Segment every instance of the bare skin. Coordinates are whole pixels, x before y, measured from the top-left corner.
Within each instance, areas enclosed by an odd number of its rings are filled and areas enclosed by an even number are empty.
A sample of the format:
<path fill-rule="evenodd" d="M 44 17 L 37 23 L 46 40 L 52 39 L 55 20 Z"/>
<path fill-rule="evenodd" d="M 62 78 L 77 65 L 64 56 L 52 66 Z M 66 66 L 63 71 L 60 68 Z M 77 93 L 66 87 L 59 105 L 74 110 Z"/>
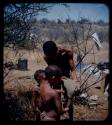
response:
<path fill-rule="evenodd" d="M 41 108 L 42 104 L 42 100 L 40 94 L 40 87 L 39 88 L 38 85 L 32 93 L 32 106 L 35 114 L 35 118 L 36 116 L 38 120 L 39 115 L 38 117 L 39 114 L 39 112 L 38 114 L 36 110 L 37 106 L 39 108 Z M 59 89 L 55 90 L 58 94 L 63 93 L 65 92 L 62 90 L 57 90 Z M 51 113 L 52 115 L 52 111 L 50 111 Z M 53 112 L 53 114 L 54 114 L 54 113 Z"/>
<path fill-rule="evenodd" d="M 69 70 L 70 78 L 76 80 L 77 76 L 76 78 L 76 70 L 74 65 L 73 56 L 73 52 L 69 50 L 58 48 L 57 54 L 56 55 L 52 55 L 48 56 L 44 55 L 44 59 L 49 66 L 49 61 L 52 61 L 52 59 L 55 63 L 58 59 L 58 55 L 62 55 L 66 53 L 67 53 L 68 57 L 68 59 L 70 70 L 69 68 L 70 72 Z M 60 66 L 60 68 L 61 68 L 61 67 Z"/>
<path fill-rule="evenodd" d="M 39 117 L 38 116 L 44 111 L 48 117 L 49 116 L 51 118 L 55 119 L 59 119 L 60 115 L 61 114 L 69 110 L 68 108 L 62 109 L 61 99 L 59 95 L 61 94 L 59 93 L 64 93 L 64 90 L 58 89 L 54 90 L 51 86 L 52 86 L 58 83 L 61 79 L 61 77 L 57 77 L 52 79 L 47 80 L 44 76 L 45 76 L 43 71 L 36 71 L 35 75 L 33 76 L 35 76 L 35 80 L 39 83 L 40 86 L 36 86 L 32 94 L 33 96 L 32 101 L 32 105 L 35 113 L 35 117 L 36 115 L 38 120 Z M 37 107 L 40 111 L 38 113 Z"/>
<path fill-rule="evenodd" d="M 45 111 L 48 116 L 52 118 L 57 119 L 58 115 L 60 115 L 62 111 L 61 101 L 59 96 L 57 92 L 53 89 L 51 87 L 47 81 L 43 80 L 40 86 L 40 92 L 42 99 L 45 104 Z"/>
<path fill-rule="evenodd" d="M 61 99 L 60 101 L 59 93 L 64 93 L 64 91 L 62 90 L 56 90 L 52 89 L 47 80 L 42 80 L 40 87 L 39 87 L 34 91 L 33 92 L 32 104 L 34 111 L 36 117 L 38 115 L 36 109 L 37 106 L 41 108 L 43 102 L 45 102 L 47 105 L 46 109 L 47 108 L 48 110 L 46 112 L 47 115 L 52 118 L 56 119 L 58 115 L 59 117 L 62 113 L 66 112 L 66 108 L 65 110 L 63 109 L 62 108 Z M 42 99 L 40 98 L 42 97 Z M 40 96 L 41 94 L 41 97 Z"/>

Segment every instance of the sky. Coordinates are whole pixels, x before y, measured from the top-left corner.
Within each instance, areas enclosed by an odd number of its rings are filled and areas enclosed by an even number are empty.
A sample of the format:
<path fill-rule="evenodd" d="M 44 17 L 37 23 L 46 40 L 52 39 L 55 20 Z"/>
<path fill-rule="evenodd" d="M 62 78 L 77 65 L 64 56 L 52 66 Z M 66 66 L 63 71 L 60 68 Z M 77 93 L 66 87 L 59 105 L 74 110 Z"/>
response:
<path fill-rule="evenodd" d="M 65 21 L 68 17 L 73 20 L 78 21 L 76 20 L 80 20 L 80 17 L 83 17 L 91 20 L 92 21 L 97 21 L 101 19 L 102 21 L 103 19 L 103 21 L 108 23 L 109 21 L 109 9 L 107 5 L 103 4 L 100 4 L 96 3 L 98 4 L 77 3 L 68 3 L 69 7 L 67 9 L 65 6 L 58 4 L 54 5 L 49 11 L 49 13 L 41 13 L 41 15 L 38 15 L 37 19 L 39 19 L 46 18 L 50 20 L 54 20 L 61 19 L 63 21 Z"/>

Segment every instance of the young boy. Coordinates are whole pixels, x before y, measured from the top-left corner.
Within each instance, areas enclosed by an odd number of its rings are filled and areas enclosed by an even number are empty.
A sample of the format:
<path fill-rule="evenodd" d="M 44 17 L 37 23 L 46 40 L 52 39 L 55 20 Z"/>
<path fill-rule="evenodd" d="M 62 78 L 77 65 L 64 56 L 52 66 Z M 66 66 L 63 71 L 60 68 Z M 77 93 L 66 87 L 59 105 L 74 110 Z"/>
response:
<path fill-rule="evenodd" d="M 43 121 L 52 121 L 59 120 L 59 118 L 58 118 L 62 113 L 67 111 L 67 107 L 66 109 L 62 109 L 61 101 L 59 95 L 57 94 L 64 91 L 59 90 L 58 89 L 56 93 L 56 90 L 52 89 L 51 85 L 52 87 L 52 85 L 57 82 L 56 81 L 60 79 L 58 78 L 62 76 L 57 76 L 55 73 L 55 77 L 56 78 L 52 79 L 47 75 L 50 74 L 52 76 L 55 72 L 56 71 L 52 71 L 48 73 L 46 72 L 45 74 L 44 70 L 37 70 L 34 75 L 35 80 L 39 83 L 40 88 L 38 87 L 34 90 L 33 95 L 32 104 L 35 112 L 37 116 L 38 121 L 39 119 L 39 118 Z M 36 110 L 38 106 L 38 111 L 40 115 L 40 118 L 39 115 L 37 115 Z M 49 69 L 49 68 L 50 67 L 46 68 Z M 58 73 L 59 75 L 59 72 Z"/>
<path fill-rule="evenodd" d="M 32 93 L 32 105 L 36 118 L 36 120 L 40 120 L 40 114 L 42 110 L 42 100 L 40 94 L 40 85 L 43 79 L 45 79 L 45 74 L 44 70 L 40 70 L 42 69 L 38 70 L 34 73 L 34 77 L 38 84 L 34 89 Z"/>

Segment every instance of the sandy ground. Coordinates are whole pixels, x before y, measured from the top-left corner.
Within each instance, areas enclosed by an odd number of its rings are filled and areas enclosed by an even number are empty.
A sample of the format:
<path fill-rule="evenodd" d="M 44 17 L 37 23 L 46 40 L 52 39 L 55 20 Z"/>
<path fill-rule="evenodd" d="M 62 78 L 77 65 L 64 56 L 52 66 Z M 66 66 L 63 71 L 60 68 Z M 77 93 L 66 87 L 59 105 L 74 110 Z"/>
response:
<path fill-rule="evenodd" d="M 43 54 L 41 51 L 37 51 L 33 52 L 33 51 L 20 50 L 17 52 L 23 54 L 23 58 L 29 59 L 28 60 L 28 69 L 27 71 L 15 70 L 16 69 L 11 70 L 7 77 L 4 80 L 4 90 L 12 91 L 14 93 L 12 94 L 18 95 L 18 93 L 21 93 L 26 91 L 33 90 L 33 89 L 35 85 L 35 80 L 33 79 L 33 75 L 36 70 L 39 69 L 43 69 L 47 66 L 44 60 L 43 59 Z M 91 120 L 89 121 L 99 120 L 103 120 L 107 118 L 108 114 L 108 101 L 106 97 L 104 95 L 102 89 L 102 84 L 104 84 L 104 81 L 103 81 L 94 86 L 92 86 L 88 92 L 89 95 L 98 95 L 98 98 L 99 104 L 95 109 L 91 109 L 86 105 L 74 105 L 74 120 L 77 121 L 85 120 L 86 121 Z M 96 51 L 95 58 L 95 63 L 97 63 L 101 61 L 108 61 L 109 59 L 109 53 L 108 46 L 104 45 L 104 49 L 103 47 L 99 52 L 95 47 L 95 53 Z M 18 63 L 16 61 L 20 56 L 18 53 L 15 57 L 14 59 L 14 56 L 15 52 L 12 52 L 10 49 L 4 48 L 4 61 L 8 60 L 12 60 L 14 63 Z M 93 63 L 94 59 L 93 55 L 89 54 L 84 60 L 83 62 L 87 64 Z M 88 85 L 92 83 L 93 83 L 94 79 L 92 76 L 87 83 Z M 94 87 L 99 86 L 101 87 L 101 89 L 97 89 Z M 75 53 L 74 56 L 75 57 L 76 57 Z M 31 78 L 28 78 L 29 77 Z"/>

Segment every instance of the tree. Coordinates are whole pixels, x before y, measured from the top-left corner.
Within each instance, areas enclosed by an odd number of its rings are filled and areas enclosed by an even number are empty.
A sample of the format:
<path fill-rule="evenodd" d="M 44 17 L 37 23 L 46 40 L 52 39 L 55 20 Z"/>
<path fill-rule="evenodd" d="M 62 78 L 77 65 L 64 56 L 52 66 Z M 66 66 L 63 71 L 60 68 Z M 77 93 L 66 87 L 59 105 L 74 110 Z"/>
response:
<path fill-rule="evenodd" d="M 11 41 L 20 42 L 24 40 L 25 40 L 26 37 L 32 25 L 31 21 L 33 17 L 34 17 L 42 12 L 48 12 L 48 8 L 49 8 L 53 5 L 43 4 L 38 4 L 32 3 L 34 4 L 26 3 L 23 3 L 19 4 L 9 4 L 4 7 L 4 25 L 5 23 L 4 32 L 4 41 L 6 42 L 10 40 Z"/>
<path fill-rule="evenodd" d="M 59 19 L 57 19 L 57 23 L 60 24 L 64 23 Z"/>
<path fill-rule="evenodd" d="M 27 37 L 29 33 L 29 31 L 32 26 L 32 21 L 30 20 L 33 20 L 35 16 L 37 16 L 42 13 L 44 13 L 42 12 L 48 13 L 49 9 L 55 5 L 56 4 L 52 4 L 36 3 L 18 3 L 14 4 L 7 4 L 4 8 L 4 41 L 6 42 L 11 41 L 15 41 L 16 43 L 20 43 L 24 41 Z M 69 7 L 65 5 L 67 4 L 60 4 L 66 7 Z"/>
<path fill-rule="evenodd" d="M 105 25 L 105 22 L 104 21 L 100 19 L 100 20 L 97 21 L 97 24 L 100 25 Z"/>
<path fill-rule="evenodd" d="M 66 19 L 66 23 L 68 24 L 72 21 L 69 19 L 70 18 Z"/>
<path fill-rule="evenodd" d="M 82 18 L 78 21 L 76 22 L 80 24 L 85 24 L 86 22 L 86 24 L 90 23 L 90 20 L 89 20 L 85 18 L 81 17 Z"/>
<path fill-rule="evenodd" d="M 43 18 L 42 20 L 41 18 L 41 23 L 46 24 L 48 24 L 50 22 L 47 18 Z"/>

